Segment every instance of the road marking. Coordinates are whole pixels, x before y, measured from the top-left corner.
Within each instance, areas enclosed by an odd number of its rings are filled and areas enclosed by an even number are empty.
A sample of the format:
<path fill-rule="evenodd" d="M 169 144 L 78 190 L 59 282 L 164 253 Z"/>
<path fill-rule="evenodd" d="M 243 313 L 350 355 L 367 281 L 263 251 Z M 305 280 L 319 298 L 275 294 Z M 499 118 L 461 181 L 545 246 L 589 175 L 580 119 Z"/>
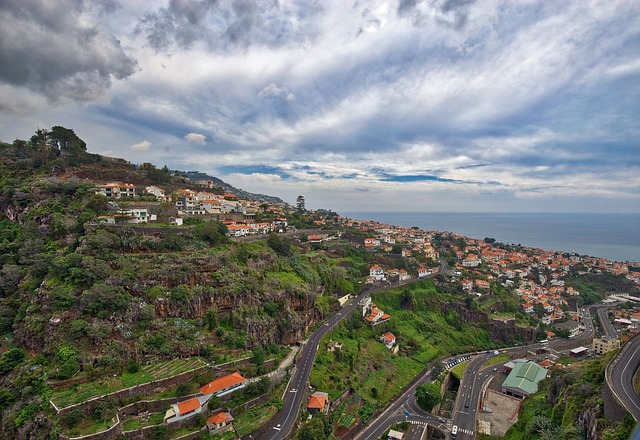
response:
<path fill-rule="evenodd" d="M 272 428 L 275 430 L 276 430 L 280 431 L 281 429 L 282 428 L 274 427 Z"/>

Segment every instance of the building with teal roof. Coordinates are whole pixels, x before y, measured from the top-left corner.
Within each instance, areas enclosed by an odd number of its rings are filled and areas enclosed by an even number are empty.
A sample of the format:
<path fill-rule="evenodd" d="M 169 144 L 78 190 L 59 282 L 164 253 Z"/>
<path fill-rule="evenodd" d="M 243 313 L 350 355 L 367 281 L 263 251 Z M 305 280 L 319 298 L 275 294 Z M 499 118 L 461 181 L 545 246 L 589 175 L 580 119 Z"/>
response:
<path fill-rule="evenodd" d="M 538 383 L 547 376 L 547 370 L 533 362 L 518 362 L 514 367 L 507 377 L 502 385 L 502 393 L 516 397 L 523 398 L 538 391 Z"/>

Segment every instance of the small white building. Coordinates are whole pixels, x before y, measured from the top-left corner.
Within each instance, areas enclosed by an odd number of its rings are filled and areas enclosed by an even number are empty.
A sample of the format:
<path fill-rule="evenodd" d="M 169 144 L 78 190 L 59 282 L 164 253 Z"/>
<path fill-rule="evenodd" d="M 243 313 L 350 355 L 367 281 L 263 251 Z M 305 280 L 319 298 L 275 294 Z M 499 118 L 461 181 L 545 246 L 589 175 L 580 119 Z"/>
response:
<path fill-rule="evenodd" d="M 377 265 L 374 265 L 370 267 L 370 277 L 374 278 L 376 281 L 380 281 L 385 280 L 385 276 L 384 271 L 381 266 Z"/>
<path fill-rule="evenodd" d="M 161 188 L 154 186 L 147 186 L 145 189 L 146 192 L 154 196 L 158 199 L 160 200 L 164 200 L 166 199 L 165 190 Z"/>

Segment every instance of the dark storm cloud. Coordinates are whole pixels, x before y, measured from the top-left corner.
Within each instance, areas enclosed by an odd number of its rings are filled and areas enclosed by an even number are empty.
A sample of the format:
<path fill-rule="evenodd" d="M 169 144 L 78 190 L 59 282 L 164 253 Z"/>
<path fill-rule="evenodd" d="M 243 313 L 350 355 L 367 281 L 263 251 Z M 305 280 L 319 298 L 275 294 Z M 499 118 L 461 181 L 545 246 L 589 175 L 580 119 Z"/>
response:
<path fill-rule="evenodd" d="M 225 50 L 236 47 L 247 47 L 253 45 L 276 47 L 288 44 L 300 44 L 313 36 L 313 17 L 322 12 L 322 7 L 315 3 L 303 2 L 290 4 L 285 8 L 275 2 L 264 3 L 251 0 L 223 1 L 203 0 L 171 0 L 168 5 L 144 16 L 137 25 L 136 32 L 143 35 L 155 51 L 170 51 L 175 48 L 189 49 L 197 42 L 204 42 L 211 50 Z"/>
<path fill-rule="evenodd" d="M 98 23 L 92 22 L 84 15 L 90 7 L 79 1 L 65 0 L 50 2 L 43 0 L 3 0 L 0 5 L 0 82 L 15 87 L 24 87 L 46 96 L 52 101 L 65 100 L 92 100 L 102 95 L 110 87 L 112 78 L 123 79 L 133 74 L 137 66 L 136 61 L 125 53 L 117 39 L 106 32 Z M 106 1 L 90 5 L 97 6 L 102 13 L 114 10 L 118 2 Z"/>
<path fill-rule="evenodd" d="M 397 12 L 399 16 L 403 16 L 413 11 L 417 3 L 417 0 L 400 0 L 398 5 Z"/>

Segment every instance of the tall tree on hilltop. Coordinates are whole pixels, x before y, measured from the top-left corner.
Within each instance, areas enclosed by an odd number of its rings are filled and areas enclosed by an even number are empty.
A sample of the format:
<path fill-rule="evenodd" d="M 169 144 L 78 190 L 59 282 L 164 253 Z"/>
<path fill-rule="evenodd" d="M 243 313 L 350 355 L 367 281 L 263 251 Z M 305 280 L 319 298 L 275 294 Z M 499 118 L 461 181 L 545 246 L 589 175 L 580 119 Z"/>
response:
<path fill-rule="evenodd" d="M 305 200 L 304 196 L 300 195 L 297 198 L 296 202 L 297 212 L 301 214 L 306 211 L 305 204 Z"/>

